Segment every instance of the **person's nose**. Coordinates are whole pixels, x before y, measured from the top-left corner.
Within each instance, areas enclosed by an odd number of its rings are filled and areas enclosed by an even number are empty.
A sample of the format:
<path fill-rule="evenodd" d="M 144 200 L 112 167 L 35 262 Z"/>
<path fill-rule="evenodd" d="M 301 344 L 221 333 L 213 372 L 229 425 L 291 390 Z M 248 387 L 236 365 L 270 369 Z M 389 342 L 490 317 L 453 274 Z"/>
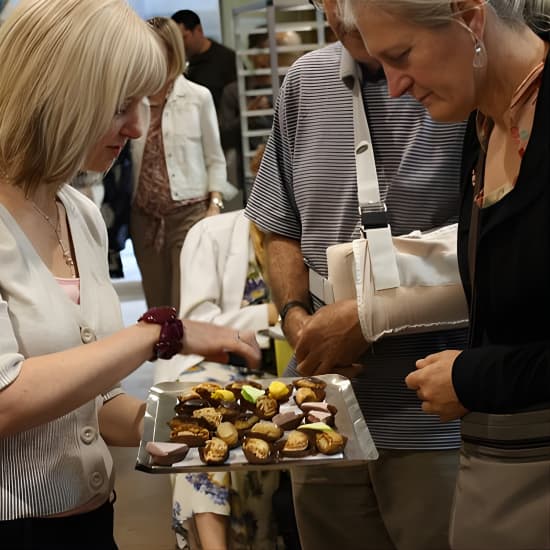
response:
<path fill-rule="evenodd" d="M 147 108 L 143 102 L 139 102 L 135 107 L 129 110 L 126 114 L 127 115 L 120 133 L 129 139 L 137 139 L 142 136 L 145 130 L 145 115 L 144 110 Z"/>
<path fill-rule="evenodd" d="M 398 70 L 385 66 L 384 69 L 387 81 L 388 89 L 390 97 L 397 98 L 407 93 L 411 87 L 413 82 L 410 77 Z"/>

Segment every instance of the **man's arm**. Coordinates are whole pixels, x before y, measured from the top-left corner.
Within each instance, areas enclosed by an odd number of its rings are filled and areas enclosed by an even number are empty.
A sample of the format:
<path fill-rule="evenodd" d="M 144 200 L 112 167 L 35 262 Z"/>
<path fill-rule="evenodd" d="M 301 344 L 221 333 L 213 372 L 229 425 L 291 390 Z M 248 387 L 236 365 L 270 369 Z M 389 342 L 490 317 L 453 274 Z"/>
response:
<path fill-rule="evenodd" d="M 265 244 L 269 285 L 272 293 L 272 299 L 280 312 L 289 301 L 297 301 L 309 305 L 310 301 L 308 290 L 309 286 L 308 271 L 304 263 L 299 241 L 268 232 L 265 238 Z M 291 307 L 285 317 L 282 328 L 291 346 L 295 346 L 302 329 L 311 316 L 307 311 L 300 307 Z"/>
<path fill-rule="evenodd" d="M 323 307 L 312 316 L 302 307 L 294 307 L 288 310 L 282 327 L 288 341 L 295 350 L 299 370 L 305 375 L 324 374 L 334 372 L 352 377 L 356 375 L 362 368 L 353 364 L 369 347 L 363 338 L 357 314 L 357 304 L 354 299 Z M 265 243 L 268 269 L 268 280 L 272 294 L 272 299 L 280 311 L 289 301 L 297 301 L 310 305 L 308 270 L 303 260 L 299 241 L 274 234 L 267 234 Z"/>

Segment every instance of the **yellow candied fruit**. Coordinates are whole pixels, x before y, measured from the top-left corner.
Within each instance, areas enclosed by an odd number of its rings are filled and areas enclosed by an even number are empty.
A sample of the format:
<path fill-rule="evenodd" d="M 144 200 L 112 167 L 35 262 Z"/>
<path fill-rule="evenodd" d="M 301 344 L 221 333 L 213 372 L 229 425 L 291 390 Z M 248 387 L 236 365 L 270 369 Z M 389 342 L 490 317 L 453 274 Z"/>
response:
<path fill-rule="evenodd" d="M 234 401 L 235 397 L 234 393 L 228 390 L 223 389 L 219 389 L 211 393 L 211 398 L 215 400 L 222 401 Z"/>
<path fill-rule="evenodd" d="M 270 383 L 268 391 L 269 391 L 269 395 L 275 399 L 281 399 L 285 397 L 289 394 L 289 389 L 287 385 L 282 382 L 278 381 L 274 381 Z"/>

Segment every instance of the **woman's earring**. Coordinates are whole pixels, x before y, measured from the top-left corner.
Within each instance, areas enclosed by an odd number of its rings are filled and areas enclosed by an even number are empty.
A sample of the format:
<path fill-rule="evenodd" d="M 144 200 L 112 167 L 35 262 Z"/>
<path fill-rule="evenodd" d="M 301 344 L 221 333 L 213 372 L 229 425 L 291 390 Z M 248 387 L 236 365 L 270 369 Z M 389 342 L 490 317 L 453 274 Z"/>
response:
<path fill-rule="evenodd" d="M 483 41 L 476 37 L 474 41 L 474 46 L 473 67 L 476 69 L 480 69 L 486 66 L 487 62 L 487 52 Z"/>

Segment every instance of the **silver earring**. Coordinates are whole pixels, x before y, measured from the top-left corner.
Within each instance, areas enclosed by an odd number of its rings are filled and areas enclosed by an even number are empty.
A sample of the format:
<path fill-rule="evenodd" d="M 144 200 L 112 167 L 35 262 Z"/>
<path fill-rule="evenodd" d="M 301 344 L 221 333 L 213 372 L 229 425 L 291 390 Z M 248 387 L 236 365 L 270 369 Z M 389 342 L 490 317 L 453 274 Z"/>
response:
<path fill-rule="evenodd" d="M 487 62 L 487 52 L 483 41 L 476 37 L 474 43 L 474 54 L 472 63 L 474 68 L 480 69 L 486 66 Z"/>

